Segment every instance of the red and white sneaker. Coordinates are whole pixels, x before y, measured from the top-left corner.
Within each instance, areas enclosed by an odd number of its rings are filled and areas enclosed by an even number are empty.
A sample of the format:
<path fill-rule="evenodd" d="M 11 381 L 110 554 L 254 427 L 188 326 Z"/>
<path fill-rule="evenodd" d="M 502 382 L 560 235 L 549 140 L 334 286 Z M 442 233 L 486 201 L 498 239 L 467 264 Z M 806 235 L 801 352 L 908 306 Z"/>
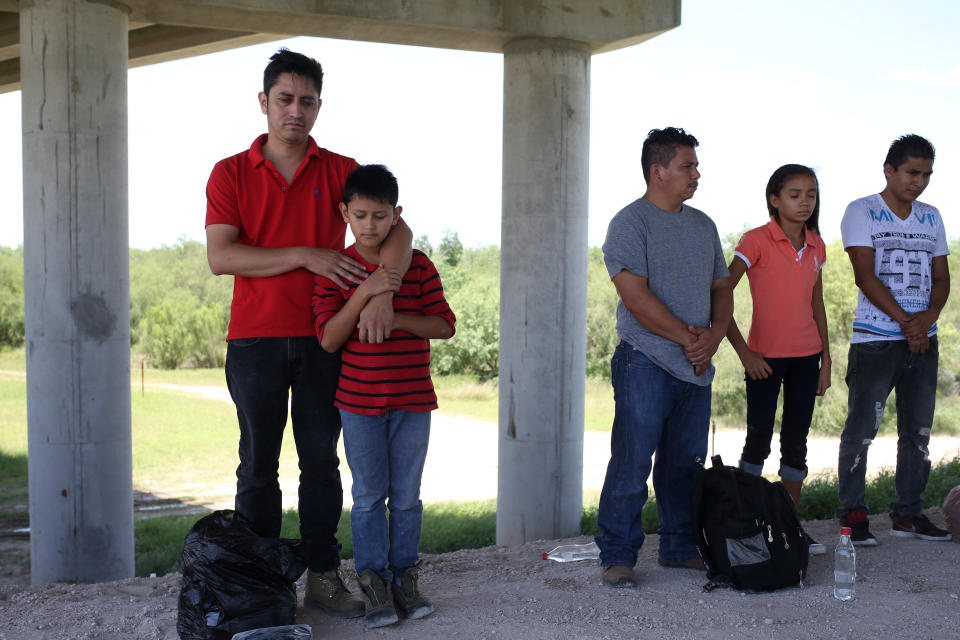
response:
<path fill-rule="evenodd" d="M 950 541 L 953 535 L 948 531 L 938 528 L 923 514 L 913 515 L 894 521 L 891 531 L 891 535 L 895 537 L 916 538 L 932 541 Z"/>

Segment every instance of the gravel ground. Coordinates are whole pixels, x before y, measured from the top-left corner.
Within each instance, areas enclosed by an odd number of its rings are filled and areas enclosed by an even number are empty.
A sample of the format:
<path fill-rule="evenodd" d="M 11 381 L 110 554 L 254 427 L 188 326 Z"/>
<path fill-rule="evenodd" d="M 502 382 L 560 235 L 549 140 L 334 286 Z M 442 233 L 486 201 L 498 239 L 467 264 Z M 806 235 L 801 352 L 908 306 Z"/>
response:
<path fill-rule="evenodd" d="M 857 599 L 841 604 L 832 597 L 832 555 L 812 557 L 805 586 L 758 595 L 724 588 L 704 593 L 705 573 L 686 569 L 663 569 L 656 564 L 657 536 L 649 536 L 638 561 L 639 589 L 614 589 L 603 586 L 596 561 L 560 564 L 542 560 L 540 553 L 564 542 L 587 542 L 587 538 L 533 542 L 513 547 L 493 547 L 427 556 L 420 584 L 437 608 L 432 617 L 366 632 L 360 620 L 338 621 L 306 609 L 298 610 L 298 622 L 312 625 L 314 638 L 520 638 L 527 640 L 566 638 L 756 638 L 766 640 L 813 638 L 846 639 L 895 637 L 957 639 L 960 626 L 960 544 L 890 538 L 889 519 L 878 515 L 870 524 L 881 545 L 858 551 Z M 180 575 L 173 574 L 159 578 L 141 578 L 101 584 L 56 584 L 43 587 L 0 585 L 0 640 L 112 639 L 171 640 L 177 638 L 175 624 Z M 831 548 L 838 536 L 835 521 L 807 522 L 808 532 Z M 938 508 L 926 512 L 941 527 L 944 521 Z"/>

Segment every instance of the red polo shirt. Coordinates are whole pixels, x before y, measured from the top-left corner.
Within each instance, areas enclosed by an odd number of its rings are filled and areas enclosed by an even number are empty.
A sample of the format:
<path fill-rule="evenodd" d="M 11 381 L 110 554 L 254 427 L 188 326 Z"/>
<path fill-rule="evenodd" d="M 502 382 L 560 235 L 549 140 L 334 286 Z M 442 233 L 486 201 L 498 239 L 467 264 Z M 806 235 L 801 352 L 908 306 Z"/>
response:
<path fill-rule="evenodd" d="M 308 246 L 343 250 L 346 226 L 338 210 L 346 177 L 358 165 L 355 160 L 318 147 L 313 138 L 309 137 L 307 154 L 289 184 L 263 155 L 262 146 L 268 137 L 264 134 L 256 139 L 248 150 L 217 162 L 208 181 L 206 225 L 225 224 L 239 228 L 238 242 L 251 246 L 270 248 Z M 311 305 L 313 275 L 303 268 L 267 278 L 235 277 L 234 292 L 227 338 L 313 336 L 314 332 Z"/>
<path fill-rule="evenodd" d="M 775 219 L 764 226 L 753 229 L 744 234 L 734 253 L 747 263 L 747 272 L 753 303 L 753 313 L 747 344 L 750 349 L 767 357 L 798 357 L 816 354 L 823 349 L 813 314 L 812 303 L 813 290 L 826 259 L 824 242 L 816 233 L 805 228 L 805 247 L 798 253 Z"/>

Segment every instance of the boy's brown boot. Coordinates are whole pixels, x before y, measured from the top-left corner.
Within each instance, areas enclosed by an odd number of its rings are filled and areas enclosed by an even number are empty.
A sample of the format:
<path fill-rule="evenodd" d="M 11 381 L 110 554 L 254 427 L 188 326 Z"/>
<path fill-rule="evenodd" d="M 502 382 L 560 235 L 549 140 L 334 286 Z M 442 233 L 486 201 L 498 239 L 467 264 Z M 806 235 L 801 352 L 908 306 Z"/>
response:
<path fill-rule="evenodd" d="M 621 588 L 632 588 L 637 586 L 636 579 L 633 568 L 625 565 L 611 565 L 602 567 L 602 578 L 605 584 L 612 587 Z"/>
<path fill-rule="evenodd" d="M 384 580 L 381 576 L 371 569 L 366 569 L 357 577 L 367 599 L 364 622 L 366 628 L 371 629 L 391 625 L 399 621 L 394 602 L 391 582 Z"/>
<path fill-rule="evenodd" d="M 338 569 L 332 569 L 324 572 L 307 571 L 307 579 L 304 600 L 305 605 L 315 607 L 334 617 L 343 618 L 355 618 L 364 615 L 364 602 L 348 590 L 343 582 Z"/>
<path fill-rule="evenodd" d="M 404 570 L 400 576 L 400 586 L 394 585 L 393 595 L 396 605 L 400 612 L 408 619 L 420 619 L 434 612 L 434 606 L 420 593 L 418 585 L 418 577 L 422 564 L 418 563 Z"/>

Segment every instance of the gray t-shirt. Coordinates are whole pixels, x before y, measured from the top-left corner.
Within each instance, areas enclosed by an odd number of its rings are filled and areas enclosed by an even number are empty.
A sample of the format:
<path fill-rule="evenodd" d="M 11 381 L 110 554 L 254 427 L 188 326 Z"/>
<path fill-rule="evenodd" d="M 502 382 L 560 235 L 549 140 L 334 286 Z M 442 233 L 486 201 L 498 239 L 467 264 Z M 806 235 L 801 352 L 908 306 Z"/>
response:
<path fill-rule="evenodd" d="M 605 263 L 611 279 L 624 270 L 647 279 L 648 288 L 678 318 L 690 326 L 709 327 L 711 315 L 711 287 L 713 280 L 729 276 L 716 226 L 706 214 L 684 204 L 680 212 L 666 211 L 641 198 L 622 209 L 610 222 L 603 248 Z M 715 370 L 712 364 L 704 374 L 697 377 L 681 345 L 649 331 L 628 311 L 620 299 L 617 309 L 617 331 L 620 338 L 635 347 L 657 365 L 678 379 L 703 386 L 711 384 Z"/>

